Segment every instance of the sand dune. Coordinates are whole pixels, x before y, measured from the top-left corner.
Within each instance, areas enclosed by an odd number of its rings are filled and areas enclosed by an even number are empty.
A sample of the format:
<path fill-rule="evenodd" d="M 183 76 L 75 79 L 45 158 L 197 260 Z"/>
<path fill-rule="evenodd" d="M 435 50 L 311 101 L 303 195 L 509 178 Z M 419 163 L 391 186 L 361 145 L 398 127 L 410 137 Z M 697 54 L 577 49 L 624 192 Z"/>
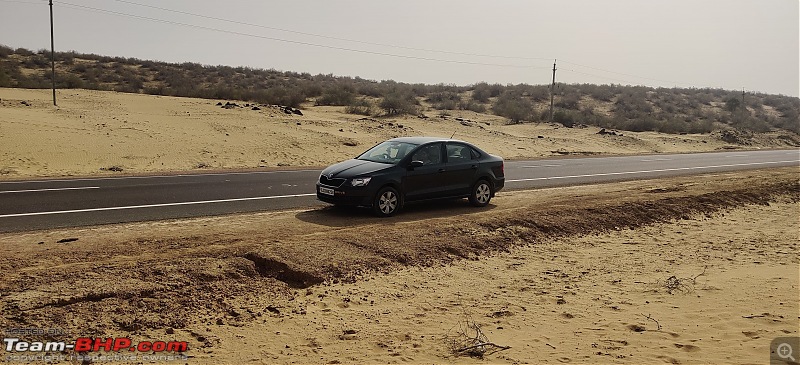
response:
<path fill-rule="evenodd" d="M 277 107 L 261 106 L 255 111 L 244 102 L 237 102 L 241 107 L 223 109 L 213 100 L 183 98 L 84 90 L 63 90 L 58 92 L 58 107 L 52 106 L 50 90 L 0 89 L 0 180 L 42 176 L 60 176 L 144 173 L 220 169 L 286 168 L 325 165 L 355 156 L 377 142 L 393 137 L 411 135 L 451 136 L 475 143 L 490 152 L 508 159 L 549 156 L 709 151 L 733 148 L 785 147 L 787 141 L 767 136 L 749 141 L 747 145 L 733 145 L 719 139 L 717 135 L 676 135 L 624 132 L 622 136 L 597 134 L 600 128 L 567 128 L 546 124 L 507 125 L 502 117 L 455 110 L 450 117 L 440 118 L 434 109 L 423 113 L 429 117 L 367 118 L 343 113 L 342 107 L 304 107 L 303 115 L 287 114 Z"/>

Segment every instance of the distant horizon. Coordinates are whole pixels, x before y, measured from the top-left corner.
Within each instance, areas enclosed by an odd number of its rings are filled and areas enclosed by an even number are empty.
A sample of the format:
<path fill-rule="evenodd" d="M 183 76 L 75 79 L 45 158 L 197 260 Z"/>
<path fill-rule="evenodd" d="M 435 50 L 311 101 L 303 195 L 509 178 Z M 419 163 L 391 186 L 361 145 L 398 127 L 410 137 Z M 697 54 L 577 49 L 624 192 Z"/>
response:
<path fill-rule="evenodd" d="M 325 2 L 299 1 L 274 5 L 252 0 L 227 1 L 224 6 L 208 0 L 80 0 L 80 4 L 54 0 L 55 50 L 174 63 L 188 62 L 211 66 L 245 67 L 376 80 L 391 80 L 411 84 L 472 85 L 476 83 L 548 85 L 551 81 L 553 62 L 557 58 L 556 82 L 567 84 L 626 85 L 656 88 L 721 89 L 800 97 L 800 4 L 795 0 L 771 0 L 763 3 L 746 0 L 681 0 L 641 2 L 637 0 L 569 0 L 553 3 L 542 1 L 503 0 L 490 4 L 474 0 L 408 1 L 400 3 L 348 0 Z M 50 50 L 49 11 L 45 2 L 0 0 L 0 33 L 8 47 Z"/>

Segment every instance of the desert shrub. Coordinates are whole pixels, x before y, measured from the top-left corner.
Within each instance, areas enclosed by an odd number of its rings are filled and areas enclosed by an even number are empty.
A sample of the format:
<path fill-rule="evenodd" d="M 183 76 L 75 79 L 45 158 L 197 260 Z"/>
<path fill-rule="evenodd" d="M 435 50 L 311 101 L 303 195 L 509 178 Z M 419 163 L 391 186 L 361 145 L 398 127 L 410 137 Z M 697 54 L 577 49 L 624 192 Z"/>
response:
<path fill-rule="evenodd" d="M 373 114 L 373 107 L 371 103 L 365 99 L 356 99 L 349 105 L 345 109 L 345 113 L 353 114 L 369 116 Z"/>
<path fill-rule="evenodd" d="M 686 128 L 685 124 L 686 124 L 683 120 L 673 119 L 663 120 L 657 122 L 654 129 L 659 132 L 664 133 L 676 134 L 678 133 L 685 132 Z"/>
<path fill-rule="evenodd" d="M 576 110 L 578 109 L 581 95 L 577 90 L 570 90 L 559 97 L 555 103 L 555 107 L 556 106 L 560 108 Z"/>
<path fill-rule="evenodd" d="M 649 116 L 644 116 L 639 118 L 631 119 L 621 123 L 621 126 L 616 128 L 637 132 L 650 131 L 655 131 L 660 124 L 653 118 Z"/>
<path fill-rule="evenodd" d="M 504 89 L 503 85 L 495 84 L 489 84 L 485 82 L 481 82 L 476 84 L 472 88 L 472 99 L 481 103 L 488 103 L 490 97 L 495 97 L 501 95 Z"/>
<path fill-rule="evenodd" d="M 550 86 L 544 85 L 537 85 L 527 90 L 527 93 L 531 99 L 538 102 L 545 101 L 549 101 L 550 97 Z"/>
<path fill-rule="evenodd" d="M 14 54 L 21 56 L 30 56 L 34 54 L 33 52 L 27 49 L 23 48 L 17 48 L 16 50 L 15 48 Z"/>
<path fill-rule="evenodd" d="M 0 87 L 13 87 L 13 82 L 10 76 L 5 70 L 1 69 L 0 70 Z"/>
<path fill-rule="evenodd" d="M 50 65 L 50 61 L 48 57 L 40 54 L 33 54 L 26 58 L 23 64 L 27 68 L 33 68 L 31 69 L 40 68 L 44 68 Z"/>
<path fill-rule="evenodd" d="M 618 97 L 614 104 L 613 110 L 615 114 L 627 119 L 642 118 L 653 111 L 652 107 L 646 99 L 646 94 L 643 90 L 631 89 L 625 89 Z"/>
<path fill-rule="evenodd" d="M 70 73 L 65 75 L 59 80 L 57 80 L 57 84 L 61 86 L 58 87 L 71 89 L 78 88 L 83 88 L 84 84 L 83 80 L 75 74 Z"/>
<path fill-rule="evenodd" d="M 464 110 L 468 110 L 473 111 L 479 113 L 484 113 L 488 110 L 487 109 L 486 105 L 475 101 L 476 100 L 466 100 L 468 101 L 463 101 L 459 102 L 458 108 Z"/>
<path fill-rule="evenodd" d="M 311 82 L 305 82 L 302 86 L 302 92 L 308 97 L 318 97 L 322 96 L 325 91 L 322 86 L 322 85 Z M 352 93 L 352 91 L 348 89 L 345 91 Z M 340 105 L 346 105 L 346 103 L 341 103 Z"/>
<path fill-rule="evenodd" d="M 55 60 L 60 63 L 64 65 L 72 65 L 74 64 L 75 52 L 56 52 L 55 55 Z"/>
<path fill-rule="evenodd" d="M 16 82 L 14 87 L 35 89 L 40 88 L 48 88 L 52 86 L 49 77 L 49 72 L 46 77 L 36 77 L 32 75 L 31 77 L 27 77 L 21 74 L 16 77 Z"/>
<path fill-rule="evenodd" d="M 746 106 L 751 108 L 755 110 L 763 110 L 763 98 L 761 97 L 749 97 L 745 99 L 746 101 Z"/>
<path fill-rule="evenodd" d="M 570 128 L 574 126 L 577 122 L 579 118 L 575 112 L 558 109 L 554 111 L 553 116 L 553 122 L 558 123 Z"/>
<path fill-rule="evenodd" d="M 695 94 L 694 93 L 693 99 L 695 100 L 699 103 L 703 105 L 711 105 L 711 102 L 715 100 L 712 94 L 704 92 L 699 92 Z"/>
<path fill-rule="evenodd" d="M 330 87 L 324 91 L 320 97 L 315 100 L 315 105 L 338 106 L 343 106 L 350 105 L 355 101 L 355 96 L 348 88 L 340 87 Z"/>
<path fill-rule="evenodd" d="M 684 128 L 683 132 L 690 133 L 709 133 L 714 130 L 714 125 L 712 120 L 705 119 L 707 120 L 688 121 L 684 124 Z"/>
<path fill-rule="evenodd" d="M 72 68 L 72 70 L 73 72 L 82 74 L 86 72 L 88 70 L 88 66 L 86 64 L 80 63 L 76 65 Z"/>
<path fill-rule="evenodd" d="M 594 99 L 601 101 L 611 101 L 617 93 L 613 85 L 582 85 L 581 89 Z"/>
<path fill-rule="evenodd" d="M 446 101 L 455 101 L 457 102 L 461 100 L 460 96 L 456 92 L 450 91 L 440 91 L 438 92 L 433 92 L 427 95 L 426 100 L 431 103 L 440 103 Z"/>
<path fill-rule="evenodd" d="M 157 86 L 151 86 L 144 88 L 143 92 L 146 94 L 153 95 L 164 95 L 164 87 L 163 85 L 159 85 Z"/>
<path fill-rule="evenodd" d="M 453 110 L 458 108 L 459 102 L 458 102 L 454 100 L 446 100 L 433 104 L 433 108 L 439 110 Z"/>
<path fill-rule="evenodd" d="M 258 97 L 257 101 L 264 103 L 282 105 L 298 108 L 307 99 L 299 88 L 277 87 L 278 88 L 269 89 L 265 94 Z"/>
<path fill-rule="evenodd" d="M 416 83 L 418 84 L 414 84 L 410 85 L 410 90 L 412 94 L 416 97 L 423 97 L 427 95 L 433 91 L 438 85 L 430 86 L 423 84 Z"/>
<path fill-rule="evenodd" d="M 385 114 L 388 115 L 417 114 L 417 102 L 413 93 L 400 91 L 393 91 L 385 96 L 380 103 L 379 107 L 384 110 Z"/>
<path fill-rule="evenodd" d="M 2 45 L 0 45 L 0 58 L 6 58 L 12 54 L 14 54 L 14 50 L 12 48 Z"/>
<path fill-rule="evenodd" d="M 119 81 L 121 81 L 121 77 L 117 74 L 113 72 L 103 72 L 99 75 L 98 79 L 100 82 L 107 83 L 116 83 Z"/>
<path fill-rule="evenodd" d="M 729 122 L 731 126 L 737 129 L 742 130 L 757 132 L 766 132 L 771 130 L 771 126 L 764 119 L 756 118 L 752 117 L 749 113 L 737 113 L 732 116 Z"/>
<path fill-rule="evenodd" d="M 360 84 L 357 88 L 357 93 L 361 95 L 373 97 L 377 98 L 385 96 L 384 92 L 377 83 L 370 82 L 368 83 Z"/>
<path fill-rule="evenodd" d="M 492 109 L 496 115 L 502 116 L 510 119 L 512 123 L 518 123 L 525 120 L 531 120 L 533 116 L 533 104 L 530 100 L 512 92 L 507 91 L 499 97 L 493 106 Z"/>
<path fill-rule="evenodd" d="M 471 95 L 472 99 L 481 103 L 487 103 L 491 95 L 491 91 L 489 85 L 485 83 L 479 83 L 474 85 Z"/>
<path fill-rule="evenodd" d="M 730 97 L 725 100 L 725 110 L 729 111 L 730 112 L 734 112 L 739 109 L 742 105 L 741 100 L 738 98 L 734 97 Z"/>

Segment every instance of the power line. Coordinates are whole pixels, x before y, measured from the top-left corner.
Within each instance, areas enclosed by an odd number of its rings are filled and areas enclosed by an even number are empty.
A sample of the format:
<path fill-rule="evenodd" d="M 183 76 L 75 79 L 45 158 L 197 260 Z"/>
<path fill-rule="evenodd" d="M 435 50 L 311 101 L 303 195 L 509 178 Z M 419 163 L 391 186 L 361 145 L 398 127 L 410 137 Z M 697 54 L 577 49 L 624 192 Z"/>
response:
<path fill-rule="evenodd" d="M 0 1 L 4 2 L 13 3 L 27 4 L 32 5 L 48 5 L 40 2 L 36 2 L 17 0 L 0 0 Z"/>
<path fill-rule="evenodd" d="M 635 85 L 640 83 L 635 82 L 627 80 L 598 75 L 584 72 L 571 69 L 564 68 L 560 68 L 560 70 L 565 71 L 572 72 L 584 75 L 596 77 L 611 80 L 625 83 Z"/>
<path fill-rule="evenodd" d="M 127 0 L 113 0 L 117 2 L 128 4 L 181 14 L 232 23 L 291 33 L 328 39 L 394 48 L 418 51 L 469 56 L 510 59 L 531 60 L 549 60 L 549 58 L 512 56 L 502 55 L 494 55 L 474 53 L 457 52 L 410 47 L 358 40 L 323 35 L 268 26 L 210 16 L 144 4 L 139 3 Z M 562 62 L 599 71 L 637 78 L 670 83 L 687 85 L 689 84 L 673 81 L 647 77 L 607 70 L 568 61 L 562 60 Z"/>
<path fill-rule="evenodd" d="M 117 2 L 144 7 L 180 14 L 193 16 L 208 19 L 249 26 L 308 36 L 363 44 L 409 50 L 456 55 L 481 57 L 510 59 L 527 60 L 548 60 L 552 58 L 527 57 L 500 55 L 495 55 L 475 53 L 470 53 L 449 51 L 410 47 L 397 45 L 344 38 L 324 35 L 292 30 L 239 21 L 205 15 L 166 8 L 124 0 L 113 0 Z"/>
<path fill-rule="evenodd" d="M 538 67 L 522 65 L 477 62 L 443 59 L 373 51 L 286 39 L 222 29 L 143 16 L 64 2 L 58 3 L 74 10 L 91 11 L 186 27 L 282 42 L 315 47 L 398 58 L 459 64 L 499 67 L 537 69 L 545 69 L 550 67 Z M 449 51 L 410 47 L 329 36 L 262 25 L 165 8 L 126 0 L 113 0 L 117 2 L 174 13 L 242 25 L 327 39 L 416 51 L 478 57 L 526 60 L 549 60 L 549 58 L 527 57 L 460 52 Z M 565 63 L 594 70 L 646 80 L 670 83 L 674 85 L 692 85 L 687 83 L 648 77 L 608 70 L 565 60 L 561 61 Z M 642 83 L 569 69 L 561 69 L 563 70 L 600 78 L 632 84 L 640 84 Z M 2 2 L 38 5 L 42 3 L 19 0 L 0 0 Z"/>
<path fill-rule="evenodd" d="M 690 84 L 685 83 L 668 80 L 639 76 L 631 74 L 612 71 L 594 67 L 580 64 L 568 61 L 562 60 L 562 62 L 599 71 L 601 71 L 615 74 L 637 78 L 663 82 L 671 83 L 675 85 L 680 85 L 678 84 L 686 85 Z M 592 76 L 602 77 L 603 76 L 593 75 Z M 581 73 L 573 70 L 571 71 Z M 586 75 L 591 75 L 590 73 Z"/>
<path fill-rule="evenodd" d="M 333 46 L 315 43 L 292 40 L 247 33 L 216 28 L 149 17 L 96 8 L 60 1 L 59 4 L 75 10 L 92 11 L 105 13 L 144 20 L 205 30 L 269 40 L 301 45 L 330 49 L 352 52 L 408 59 L 460 64 L 500 67 L 535 69 L 543 69 L 548 67 L 537 67 L 522 65 L 488 63 L 452 60 L 388 53 L 371 51 L 352 48 Z"/>

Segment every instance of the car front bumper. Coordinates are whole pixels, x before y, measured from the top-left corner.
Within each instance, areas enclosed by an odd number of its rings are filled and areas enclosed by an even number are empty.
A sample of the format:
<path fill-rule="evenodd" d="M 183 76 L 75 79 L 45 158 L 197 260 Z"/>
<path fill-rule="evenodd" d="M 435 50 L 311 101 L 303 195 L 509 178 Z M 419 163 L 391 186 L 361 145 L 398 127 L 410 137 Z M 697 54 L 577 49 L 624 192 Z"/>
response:
<path fill-rule="evenodd" d="M 332 204 L 358 206 L 371 206 L 374 194 L 374 192 L 366 187 L 347 187 L 343 186 L 339 187 L 330 186 L 317 183 L 316 186 L 316 192 L 318 200 Z M 329 189 L 333 191 L 333 194 L 327 194 L 322 192 L 323 189 Z"/>

